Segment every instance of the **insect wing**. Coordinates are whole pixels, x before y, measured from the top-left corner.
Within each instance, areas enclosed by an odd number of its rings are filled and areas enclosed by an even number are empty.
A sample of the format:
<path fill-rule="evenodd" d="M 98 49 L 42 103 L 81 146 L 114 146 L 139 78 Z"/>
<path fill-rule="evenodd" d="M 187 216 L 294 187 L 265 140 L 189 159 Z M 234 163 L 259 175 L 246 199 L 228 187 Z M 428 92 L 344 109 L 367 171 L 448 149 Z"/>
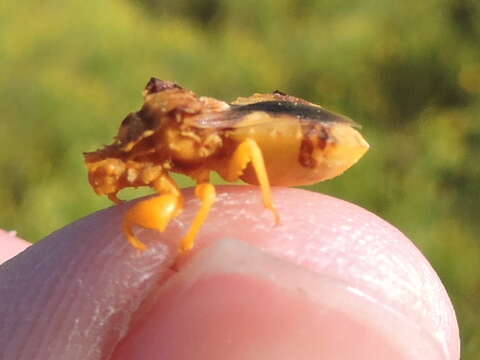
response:
<path fill-rule="evenodd" d="M 192 125 L 201 128 L 215 128 L 219 129 L 249 127 L 272 123 L 281 119 L 289 119 L 295 121 L 329 124 L 342 123 L 359 128 L 360 126 L 347 117 L 332 112 L 318 106 L 313 106 L 300 103 L 284 101 L 264 101 L 243 105 L 231 105 L 230 109 L 225 111 L 206 113 L 192 117 L 190 120 Z M 254 121 L 242 121 L 253 114 L 259 115 L 254 117 Z"/>
<path fill-rule="evenodd" d="M 259 117 L 253 124 L 252 122 L 246 123 L 243 121 L 247 115 L 251 114 L 254 112 L 244 113 L 238 112 L 236 111 L 228 110 L 226 111 L 207 113 L 195 116 L 189 119 L 189 123 L 193 126 L 200 128 L 226 129 L 247 127 L 252 126 L 273 122 L 276 120 L 270 116 L 265 116 Z"/>

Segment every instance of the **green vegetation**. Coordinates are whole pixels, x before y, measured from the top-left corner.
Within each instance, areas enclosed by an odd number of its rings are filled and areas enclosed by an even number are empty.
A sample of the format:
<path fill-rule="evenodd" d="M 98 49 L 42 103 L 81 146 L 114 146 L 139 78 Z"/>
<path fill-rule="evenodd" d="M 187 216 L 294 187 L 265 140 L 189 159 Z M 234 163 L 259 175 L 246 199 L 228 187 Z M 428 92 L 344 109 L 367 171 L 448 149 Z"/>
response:
<path fill-rule="evenodd" d="M 8 0 L 0 3 L 0 188 L 0 227 L 17 230 L 22 237 L 36 241 L 54 230 L 91 212 L 110 205 L 109 201 L 94 195 L 86 180 L 82 152 L 96 149 L 101 143 L 109 143 L 122 118 L 141 104 L 141 90 L 151 76 L 173 80 L 201 94 L 233 100 L 236 96 L 278 89 L 302 97 L 348 115 L 363 125 L 363 132 L 371 145 L 371 151 L 360 163 L 338 179 L 314 186 L 316 190 L 349 200 L 373 211 L 397 226 L 416 242 L 438 271 L 454 301 L 462 331 L 463 359 L 476 359 L 480 351 L 479 323 L 480 267 L 480 163 L 480 6 L 477 0 L 331 1 L 259 0 L 230 1 L 210 0 L 58 1 L 48 0 L 40 2 Z"/>

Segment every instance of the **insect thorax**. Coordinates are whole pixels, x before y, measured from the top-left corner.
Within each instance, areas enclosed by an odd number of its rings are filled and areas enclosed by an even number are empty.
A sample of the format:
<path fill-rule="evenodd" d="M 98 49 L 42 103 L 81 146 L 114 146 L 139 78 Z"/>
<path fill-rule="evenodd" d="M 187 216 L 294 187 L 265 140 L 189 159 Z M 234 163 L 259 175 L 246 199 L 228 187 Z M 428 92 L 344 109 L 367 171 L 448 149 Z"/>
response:
<path fill-rule="evenodd" d="M 222 148 L 223 140 L 218 131 L 207 129 L 201 129 L 189 127 L 183 128 L 174 126 L 165 128 L 165 144 L 168 144 L 168 148 L 169 154 L 173 162 L 179 162 L 186 165 L 194 165 L 200 163 L 213 156 Z"/>

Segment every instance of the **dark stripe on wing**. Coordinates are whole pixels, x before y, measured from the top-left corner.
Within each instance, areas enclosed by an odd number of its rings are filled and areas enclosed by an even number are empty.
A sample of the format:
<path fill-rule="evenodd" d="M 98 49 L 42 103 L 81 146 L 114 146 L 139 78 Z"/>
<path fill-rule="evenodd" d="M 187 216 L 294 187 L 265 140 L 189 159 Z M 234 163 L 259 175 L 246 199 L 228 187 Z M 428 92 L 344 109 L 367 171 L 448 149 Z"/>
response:
<path fill-rule="evenodd" d="M 191 125 L 200 128 L 222 128 L 222 129 L 242 127 L 241 120 L 250 113 L 259 112 L 263 112 L 271 115 L 269 119 L 262 121 L 254 125 L 250 123 L 243 126 L 253 126 L 276 121 L 276 116 L 289 116 L 302 121 L 324 123 L 343 123 L 348 124 L 353 127 L 361 127 L 347 117 L 334 113 L 322 108 L 299 103 L 284 101 L 265 101 L 243 105 L 231 105 L 231 109 L 224 111 L 200 114 L 189 119 Z"/>
<path fill-rule="evenodd" d="M 324 122 L 346 123 L 357 126 L 352 120 L 347 117 L 340 115 L 334 113 L 320 107 L 312 106 L 300 103 L 284 101 L 266 101 L 264 102 L 260 102 L 244 105 L 233 105 L 231 111 L 236 112 L 249 113 L 247 112 L 261 111 L 274 114 L 283 114 L 297 117 L 298 119 L 312 120 Z"/>

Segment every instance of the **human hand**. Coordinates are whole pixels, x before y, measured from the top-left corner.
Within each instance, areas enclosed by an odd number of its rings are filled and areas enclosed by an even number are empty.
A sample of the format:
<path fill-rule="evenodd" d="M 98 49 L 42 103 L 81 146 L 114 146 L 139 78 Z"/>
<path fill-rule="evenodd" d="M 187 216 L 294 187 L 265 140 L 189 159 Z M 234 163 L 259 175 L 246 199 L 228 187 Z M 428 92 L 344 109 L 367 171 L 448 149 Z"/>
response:
<path fill-rule="evenodd" d="M 246 187 L 220 187 L 217 202 L 201 231 L 196 248 L 172 268 L 181 235 L 191 222 L 198 204 L 189 190 L 184 213 L 172 222 L 164 234 L 138 228 L 139 237 L 150 246 L 143 254 L 130 246 L 121 233 L 121 218 L 128 204 L 103 210 L 67 226 L 0 266 L 0 360 L 40 359 L 96 360 L 167 359 L 180 360 L 301 359 L 459 359 L 458 328 L 451 303 L 439 279 L 423 256 L 403 234 L 376 216 L 354 205 L 319 194 L 296 189 L 274 189 L 273 196 L 281 216 L 282 225 L 274 227 L 271 213 L 263 209 L 259 189 Z M 1 254 L 12 243 L 18 251 L 25 245 L 4 232 L 0 237 Z"/>

